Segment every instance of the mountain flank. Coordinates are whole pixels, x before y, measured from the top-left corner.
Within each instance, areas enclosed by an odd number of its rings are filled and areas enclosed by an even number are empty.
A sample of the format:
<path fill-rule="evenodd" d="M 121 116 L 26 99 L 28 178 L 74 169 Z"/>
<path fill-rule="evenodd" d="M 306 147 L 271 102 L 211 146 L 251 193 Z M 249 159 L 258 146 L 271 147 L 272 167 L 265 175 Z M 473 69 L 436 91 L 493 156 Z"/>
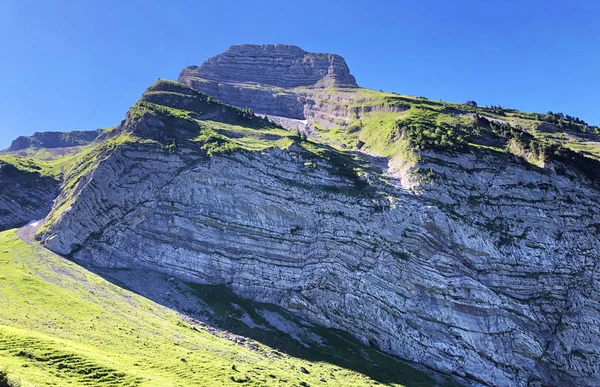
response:
<path fill-rule="evenodd" d="M 563 113 L 536 114 L 497 106 L 481 107 L 474 101 L 458 104 L 359 88 L 342 58 L 331 54 L 312 54 L 290 45 L 241 46 L 182 71 L 178 81 L 159 80 L 145 91 L 120 124 L 68 157 L 42 161 L 36 151 L 30 156 L 0 155 L 0 159 L 22 171 L 33 169 L 60 182 L 59 192 L 35 234 L 44 247 L 98 273 L 152 272 L 186 283 L 219 287 L 252 302 L 272 304 L 313 326 L 342 330 L 367 347 L 430 369 L 462 384 L 476 386 L 588 386 L 600 384 L 600 279 L 597 268 L 600 260 L 600 129 Z M 130 287 L 167 307 L 174 306 L 160 297 L 167 288 L 152 292 L 130 277 Z M 192 303 L 180 312 L 193 317 L 203 311 Z M 412 381 L 387 380 L 409 385 Z"/>

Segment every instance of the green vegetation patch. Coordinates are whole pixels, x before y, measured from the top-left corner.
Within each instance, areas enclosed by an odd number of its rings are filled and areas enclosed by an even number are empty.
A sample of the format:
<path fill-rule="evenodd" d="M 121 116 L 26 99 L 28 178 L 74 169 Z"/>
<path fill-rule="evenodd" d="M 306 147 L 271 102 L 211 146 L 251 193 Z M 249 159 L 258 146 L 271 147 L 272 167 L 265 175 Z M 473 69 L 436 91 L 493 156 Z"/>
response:
<path fill-rule="evenodd" d="M 595 133 L 599 130 L 576 118 L 560 113 L 549 113 L 545 115 L 523 112 L 498 106 L 480 107 L 473 101 L 463 104 L 433 101 L 423 97 L 412 97 L 364 89 L 354 90 L 355 97 L 347 95 L 339 100 L 348 102 L 348 108 L 359 107 L 364 110 L 356 120 L 350 115 L 346 123 L 328 128 L 315 123 L 315 131 L 323 142 L 344 149 L 360 149 L 393 159 L 397 158 L 414 164 L 419 160 L 421 151 L 432 151 L 456 153 L 471 152 L 496 152 L 513 154 L 541 168 L 554 160 L 578 170 L 594 181 L 600 178 L 600 137 Z M 338 96 L 348 94 L 347 90 L 334 93 Z"/>
<path fill-rule="evenodd" d="M 216 154 L 229 152 L 237 150 L 244 150 L 257 151 L 275 147 L 282 149 L 286 149 L 291 145 L 299 140 L 294 133 L 278 127 L 265 127 L 261 129 L 254 129 L 236 125 L 230 125 L 215 121 L 206 120 L 197 122 L 200 129 L 199 135 L 193 138 L 192 141 L 199 143 L 202 150 L 204 150 L 211 156 Z"/>
<path fill-rule="evenodd" d="M 282 128 L 263 118 L 255 116 L 251 109 L 241 109 L 223 104 L 207 95 L 178 82 L 159 80 L 147 89 L 140 100 L 129 110 L 125 127 L 138 137 L 156 141 L 168 147 L 189 146 L 194 147 L 196 143 L 203 141 L 217 144 L 205 148 L 212 154 L 221 151 L 237 149 L 234 145 L 229 143 L 225 126 L 231 126 L 230 132 L 240 132 L 243 128 L 266 132 L 264 133 L 248 134 L 245 138 L 249 141 L 253 138 L 258 139 L 279 130 L 279 137 L 284 136 Z M 223 146 L 226 142 L 230 145 Z"/>
<path fill-rule="evenodd" d="M 75 160 L 77 156 L 73 154 L 53 160 L 42 160 L 31 157 L 27 157 L 14 154 L 2 154 L 0 157 L 0 162 L 14 166 L 16 169 L 25 173 L 30 173 L 37 174 L 43 177 L 50 177 L 60 181 L 63 174 Z"/>

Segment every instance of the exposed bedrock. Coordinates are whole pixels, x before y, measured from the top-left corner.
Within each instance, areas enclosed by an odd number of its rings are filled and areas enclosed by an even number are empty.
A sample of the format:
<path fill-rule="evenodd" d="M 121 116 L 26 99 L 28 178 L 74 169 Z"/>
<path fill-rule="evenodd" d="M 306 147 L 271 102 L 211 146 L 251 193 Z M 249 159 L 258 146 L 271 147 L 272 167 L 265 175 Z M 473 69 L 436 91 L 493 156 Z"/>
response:
<path fill-rule="evenodd" d="M 239 85 L 205 80 L 196 78 L 180 78 L 180 81 L 195 89 L 205 93 L 215 98 L 224 103 L 243 108 L 248 107 L 259 113 L 266 113 L 272 115 L 304 120 L 305 116 L 304 112 L 305 98 L 304 96 L 288 92 L 279 92 L 267 89 L 249 88 L 243 85 Z"/>
<path fill-rule="evenodd" d="M 228 83 L 184 76 L 179 78 L 179 81 L 224 103 L 243 108 L 251 108 L 258 114 L 267 114 L 270 119 L 289 129 L 311 128 L 303 131 L 311 131 L 316 124 L 326 128 L 338 126 L 344 126 L 368 113 L 381 111 L 390 112 L 395 111 L 400 112 L 406 109 L 401 107 L 382 104 L 363 104 L 363 98 L 360 93 L 355 93 L 349 90 L 338 90 L 334 93 L 316 89 L 309 90 L 266 88 L 251 87 L 247 84 Z"/>
<path fill-rule="evenodd" d="M 296 46 L 277 44 L 279 45 L 234 45 L 228 48 L 225 52 L 207 60 L 201 66 L 191 66 L 184 69 L 181 74 L 182 77 L 190 76 L 214 80 L 245 83 L 249 82 L 278 87 L 289 88 L 304 86 L 331 87 L 356 87 L 356 81 L 342 57 L 338 55 L 322 53 L 309 53 Z"/>
<path fill-rule="evenodd" d="M 600 290 L 599 260 L 600 202 L 597 189 L 579 175 L 564 176 L 518 162 L 512 156 L 424 154 L 422 164 L 444 178 L 413 191 L 387 185 L 373 185 L 367 190 L 357 190 L 354 183 L 332 173 L 324 160 L 309 168 L 302 152 L 293 146 L 287 150 L 243 151 L 209 158 L 190 149 L 170 152 L 154 144 L 133 143 L 119 147 L 82 182 L 76 199 L 42 237 L 51 250 L 104 267 L 152 267 L 179 277 L 210 284 L 228 284 L 237 294 L 260 301 L 277 304 L 318 324 L 343 329 L 382 350 L 462 378 L 475 385 L 520 386 L 588 386 L 600 384 Z"/>
<path fill-rule="evenodd" d="M 226 139 L 224 132 L 210 129 L 233 121 L 199 123 L 191 119 L 235 118 L 242 126 L 245 113 L 223 106 L 176 83 L 162 82 L 169 89 L 150 89 L 115 134 L 131 133 L 132 137 L 98 157 L 92 166 L 59 196 L 40 237 L 49 249 L 95 265 L 113 268 L 148 267 L 200 283 L 225 284 L 241 296 L 281 306 L 316 323 L 345 330 L 381 350 L 459 377 L 472 385 L 503 386 L 600 386 L 600 194 L 597 186 L 576 170 L 551 160 L 541 169 L 507 153 L 477 149 L 459 153 L 416 151 L 409 163 L 400 156 L 388 159 L 347 151 L 346 156 L 366 158 L 355 165 L 370 164 L 363 174 L 341 172 L 345 160 L 309 152 L 316 144 L 302 147 L 302 136 L 293 136 L 288 149 L 241 150 L 237 144 L 251 129 L 240 131 L 242 137 Z M 182 72 L 179 81 L 226 103 L 273 116 L 289 127 L 338 127 L 374 111 L 399 111 L 408 109 L 357 87 L 342 58 L 328 54 L 309 54 L 294 46 L 234 46 L 223 54 Z M 203 130 L 214 131 L 212 149 L 203 142 Z M 419 171 L 430 171 L 431 180 L 418 181 Z M 255 149 L 263 142 L 254 141 L 246 149 Z"/>

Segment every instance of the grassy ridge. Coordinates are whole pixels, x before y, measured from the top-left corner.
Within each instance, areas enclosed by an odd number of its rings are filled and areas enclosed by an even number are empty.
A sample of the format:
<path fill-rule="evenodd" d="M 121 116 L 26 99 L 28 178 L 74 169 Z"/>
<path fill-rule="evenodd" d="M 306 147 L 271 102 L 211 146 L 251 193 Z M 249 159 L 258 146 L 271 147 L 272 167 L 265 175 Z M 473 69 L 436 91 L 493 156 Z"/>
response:
<path fill-rule="evenodd" d="M 0 163 L 4 163 L 12 165 L 18 170 L 27 173 L 38 174 L 43 177 L 50 177 L 59 180 L 64 172 L 76 159 L 78 155 L 74 154 L 57 159 L 51 160 L 43 160 L 33 157 L 29 157 L 12 154 L 4 154 L 0 156 Z"/>
<path fill-rule="evenodd" d="M 324 99 L 318 100 L 334 106 L 343 105 L 348 111 L 348 118 L 339 122 L 336 126 L 326 128 L 315 123 L 315 130 L 322 142 L 345 149 L 360 149 L 393 159 L 400 159 L 414 164 L 418 160 L 420 151 L 442 151 L 456 153 L 487 151 L 509 153 L 539 167 L 543 167 L 554 160 L 579 170 L 593 180 L 600 180 L 600 129 L 587 124 L 577 118 L 560 114 L 544 115 L 529 113 L 498 107 L 479 107 L 474 104 L 459 104 L 428 100 L 422 97 L 412 97 L 361 89 L 351 91 L 331 89 L 328 95 L 319 95 Z"/>
<path fill-rule="evenodd" d="M 325 361 L 308 360 L 279 352 L 268 346 L 251 340 L 242 345 L 213 334 L 174 311 L 132 292 L 123 289 L 71 262 L 49 252 L 36 244 L 29 245 L 18 238 L 15 229 L 0 234 L 0 371 L 4 367 L 16 385 L 55 386 L 81 385 L 98 386 L 186 386 L 190 385 L 207 386 L 237 385 L 258 386 L 285 386 L 326 385 L 320 378 L 325 378 L 327 385 L 352 386 L 369 386 L 383 383 L 356 371 L 352 364 L 341 365 Z M 422 373 L 372 350 L 340 339 L 338 356 L 343 358 L 349 344 L 359 355 L 363 350 L 373 362 L 369 367 L 380 367 L 385 378 L 384 384 L 392 386 L 434 386 L 434 381 Z M 212 293 L 209 287 L 201 287 L 198 294 L 206 298 L 220 313 L 230 316 L 230 324 L 239 324 L 233 315 L 225 312 L 230 302 L 244 305 L 245 300 L 224 297 L 220 289 Z M 285 347 L 285 338 L 278 337 L 279 348 Z M 301 372 L 301 366 L 309 369 L 309 374 Z M 324 338 L 328 333 L 319 327 Z"/>

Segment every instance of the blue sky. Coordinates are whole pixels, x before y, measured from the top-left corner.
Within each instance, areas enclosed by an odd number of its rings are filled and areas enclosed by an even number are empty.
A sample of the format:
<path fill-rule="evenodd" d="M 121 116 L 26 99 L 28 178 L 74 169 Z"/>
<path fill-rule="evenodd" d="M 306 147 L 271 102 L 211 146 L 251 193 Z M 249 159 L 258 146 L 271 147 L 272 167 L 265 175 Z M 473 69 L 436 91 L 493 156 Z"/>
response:
<path fill-rule="evenodd" d="M 600 28 L 597 23 L 600 7 L 599 1 L 480 0 L 476 1 L 351 1 L 265 1 L 101 0 L 65 1 L 0 0 L 0 149 L 8 146 L 15 137 L 36 131 L 93 129 L 118 124 L 146 88 L 158 78 L 175 79 L 183 67 L 201 62 L 237 43 L 280 43 L 295 44 L 309 51 L 337 53 L 344 56 L 360 86 L 457 102 L 473 99 L 481 105 L 498 104 L 527 111 L 558 111 L 580 117 L 594 125 L 600 125 Z"/>

